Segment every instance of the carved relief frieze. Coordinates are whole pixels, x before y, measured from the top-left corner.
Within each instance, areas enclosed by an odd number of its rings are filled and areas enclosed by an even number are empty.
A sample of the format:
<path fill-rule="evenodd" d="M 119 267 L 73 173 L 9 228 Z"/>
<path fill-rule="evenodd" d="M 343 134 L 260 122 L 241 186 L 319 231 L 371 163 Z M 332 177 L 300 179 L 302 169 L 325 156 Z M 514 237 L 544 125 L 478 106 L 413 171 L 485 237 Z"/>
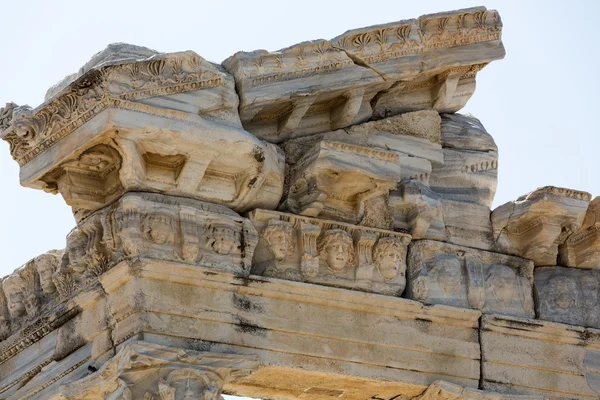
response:
<path fill-rule="evenodd" d="M 406 250 L 411 238 L 408 234 L 324 220 L 265 210 L 254 210 L 249 216 L 259 233 L 258 245 L 253 260 L 252 273 L 260 275 L 285 279 L 398 296 L 403 292 L 405 286 Z"/>
<path fill-rule="evenodd" d="M 396 186 L 401 177 L 398 155 L 393 152 L 338 142 L 320 141 L 290 168 L 289 174 L 290 190 L 281 208 L 302 215 L 314 217 L 319 216 L 351 223 L 359 223 L 364 213 L 364 202 L 369 199 L 387 193 Z"/>
<path fill-rule="evenodd" d="M 206 400 L 222 400 L 221 393 L 224 384 L 246 377 L 259 368 L 258 358 L 254 356 L 202 352 L 158 345 L 141 341 L 132 341 L 123 347 L 118 353 L 95 372 L 79 380 L 61 386 L 58 393 L 50 398 L 54 400 L 96 399 L 101 400 L 109 398 L 113 399 L 176 400 L 201 399 Z"/>
<path fill-rule="evenodd" d="M 433 241 L 423 240 L 412 243 L 408 258 L 408 276 L 407 297 L 429 304 L 442 304 L 465 308 L 479 309 L 485 313 L 493 313 L 527 317 L 535 317 L 532 292 L 533 278 L 533 263 L 529 260 Z"/>
<path fill-rule="evenodd" d="M 245 128 L 262 139 L 277 143 L 290 138 L 342 128 L 367 120 L 374 114 L 381 118 L 409 111 L 432 109 L 441 112 L 455 112 L 464 106 L 475 90 L 475 75 L 490 62 L 504 57 L 504 48 L 500 40 L 502 25 L 498 12 L 480 7 L 426 16 L 415 19 L 352 30 L 329 41 L 325 40 L 306 42 L 275 52 L 258 51 L 237 53 L 223 62 L 223 66 L 235 77 L 240 97 L 240 117 Z M 468 47 L 469 51 L 461 51 L 458 47 Z"/>
<path fill-rule="evenodd" d="M 105 65 L 90 70 L 72 83 L 60 93 L 35 109 L 26 106 L 13 109 L 12 122 L 2 133 L 2 138 L 10 143 L 12 156 L 22 165 L 28 162 L 98 114 L 102 110 L 119 104 L 119 100 L 125 101 L 138 100 L 148 97 L 161 96 L 219 86 L 223 83 L 223 75 L 216 68 L 193 52 L 176 53 L 156 55 L 148 59 L 124 64 Z M 5 113 L 10 107 L 4 107 Z"/>
<path fill-rule="evenodd" d="M 535 290 L 537 301 L 537 313 L 540 319 L 587 327 L 600 328 L 600 315 L 598 311 L 600 296 L 600 271 L 578 269 L 574 268 L 554 267 L 535 268 Z"/>

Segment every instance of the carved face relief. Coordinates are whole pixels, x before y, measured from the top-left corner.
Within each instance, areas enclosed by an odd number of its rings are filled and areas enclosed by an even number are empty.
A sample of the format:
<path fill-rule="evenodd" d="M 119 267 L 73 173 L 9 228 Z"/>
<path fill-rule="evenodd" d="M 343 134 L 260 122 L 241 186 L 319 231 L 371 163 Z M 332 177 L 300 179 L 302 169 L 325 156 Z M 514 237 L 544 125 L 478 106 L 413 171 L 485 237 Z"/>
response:
<path fill-rule="evenodd" d="M 19 107 L 14 110 L 12 123 L 17 136 L 24 139 L 33 139 L 35 136 L 33 115 L 31 109 L 27 107 Z"/>
<path fill-rule="evenodd" d="M 575 281 L 564 276 L 557 276 L 550 281 L 550 292 L 552 296 L 554 305 L 561 310 L 568 310 L 576 307 L 576 300 L 577 286 Z"/>
<path fill-rule="evenodd" d="M 514 298 L 516 285 L 517 285 L 517 277 L 515 271 L 506 265 L 495 264 L 492 267 L 493 274 L 488 277 L 487 282 L 493 294 L 500 303 L 505 303 Z"/>
<path fill-rule="evenodd" d="M 147 223 L 148 225 L 146 229 L 148 237 L 155 243 L 160 245 L 168 243 L 173 243 L 174 239 L 174 232 L 169 222 L 166 218 L 158 217 L 150 217 Z"/>
<path fill-rule="evenodd" d="M 35 266 L 37 270 L 42 288 L 43 292 L 47 294 L 51 294 L 55 293 L 56 289 L 55 285 L 52 279 L 52 277 L 55 271 L 56 267 L 57 260 L 53 257 L 49 255 L 43 255 L 35 260 Z"/>
<path fill-rule="evenodd" d="M 400 242 L 393 238 L 382 238 L 377 243 L 374 249 L 374 260 L 379 273 L 385 281 L 390 281 L 396 278 L 399 273 L 404 276 L 406 267 L 403 261 L 403 250 Z"/>
<path fill-rule="evenodd" d="M 293 249 L 292 234 L 292 226 L 287 222 L 283 221 L 271 220 L 263 230 L 262 235 L 269 245 L 269 248 L 275 259 L 280 262 L 284 260 Z"/>
<path fill-rule="evenodd" d="M 26 313 L 26 308 L 24 303 L 25 295 L 25 284 L 22 278 L 16 275 L 11 275 L 1 283 L 7 299 L 7 304 L 10 315 L 14 318 L 18 318 L 24 316 Z"/>
<path fill-rule="evenodd" d="M 232 228 L 225 226 L 214 226 L 212 233 L 212 247 L 215 252 L 221 255 L 227 255 L 231 253 L 231 251 L 237 247 L 236 232 Z"/>
<path fill-rule="evenodd" d="M 348 233 L 339 229 L 327 230 L 319 242 L 319 251 L 322 258 L 330 269 L 336 272 L 342 271 L 354 256 L 354 249 L 352 239 Z"/>
<path fill-rule="evenodd" d="M 434 268 L 438 270 L 438 284 L 440 288 L 446 295 L 450 296 L 459 291 L 462 280 L 461 273 L 461 267 L 462 269 L 461 260 L 457 257 L 453 257 L 451 258 L 446 258 L 438 260 L 435 263 Z"/>

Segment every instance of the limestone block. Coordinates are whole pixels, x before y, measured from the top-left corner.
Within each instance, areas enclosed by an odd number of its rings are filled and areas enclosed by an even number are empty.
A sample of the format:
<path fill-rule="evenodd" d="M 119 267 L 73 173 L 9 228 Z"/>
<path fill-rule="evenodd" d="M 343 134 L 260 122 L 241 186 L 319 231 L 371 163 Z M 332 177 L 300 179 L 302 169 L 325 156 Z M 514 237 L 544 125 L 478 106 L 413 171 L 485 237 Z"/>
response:
<path fill-rule="evenodd" d="M 463 107 L 475 90 L 475 75 L 489 62 L 503 58 L 505 51 L 500 39 L 502 26 L 498 12 L 478 7 L 438 14 L 426 15 L 419 18 L 352 30 L 333 39 L 304 42 L 276 52 L 261 50 L 237 53 L 223 62 L 223 66 L 234 76 L 240 98 L 240 117 L 245 128 L 261 139 L 276 143 L 295 137 L 334 130 L 366 121 L 373 115 L 380 118 L 412 111 L 431 109 L 441 112 L 453 112 Z"/>
<path fill-rule="evenodd" d="M 295 215 L 262 210 L 256 210 L 250 213 L 250 218 L 261 235 L 253 258 L 252 274 L 326 285 L 396 296 L 400 296 L 406 285 L 406 254 L 410 236 L 406 234 L 318 219 L 301 217 Z"/>
<path fill-rule="evenodd" d="M 598 330 L 537 320 L 503 316 L 483 315 L 481 324 L 482 376 L 482 389 L 505 393 L 544 396 L 550 399 L 596 399 L 600 393 L 600 375 L 597 367 L 600 360 L 600 331 Z"/>
<path fill-rule="evenodd" d="M 183 400 L 195 398 L 210 400 L 222 399 L 221 392 L 224 384 L 246 376 L 259 367 L 257 357 L 232 354 L 220 354 L 173 348 L 140 341 L 132 341 L 125 346 L 110 360 L 97 371 L 77 381 L 61 386 L 59 392 L 50 398 L 53 400 L 122 398 L 120 399 L 158 399 Z"/>
<path fill-rule="evenodd" d="M 490 208 L 486 206 L 450 200 L 442 199 L 442 212 L 448 238 L 448 242 L 463 246 L 492 251 L 494 250 L 495 244 L 490 216 L 491 212 Z"/>
<path fill-rule="evenodd" d="M 236 277 L 226 272 L 164 261 L 142 260 L 136 264 L 122 263 L 101 276 L 103 286 L 111 299 L 111 315 L 117 322 L 114 328 L 116 342 L 140 333 L 141 339 L 161 345 L 222 353 L 258 355 L 261 366 L 258 371 L 237 384 L 230 393 L 243 396 L 281 398 L 305 398 L 332 390 L 338 395 L 355 400 L 367 399 L 376 396 L 389 399 L 399 394 L 417 396 L 432 382 L 442 379 L 468 387 L 477 387 L 479 379 L 478 311 L 442 306 L 429 307 L 414 301 L 388 296 L 380 296 L 344 289 L 251 275 L 247 278 Z"/>
<path fill-rule="evenodd" d="M 262 50 L 251 52 L 239 52 L 225 60 L 222 64 L 228 72 L 234 76 L 240 99 L 240 116 L 245 128 L 262 139 L 277 143 L 289 138 L 338 129 L 368 119 L 372 113 L 370 102 L 378 92 L 391 86 L 393 82 L 387 82 L 374 70 L 358 65 L 343 51 L 332 46 L 331 42 L 323 40 L 304 42 L 272 53 Z"/>
<path fill-rule="evenodd" d="M 118 262 L 124 259 L 132 259 L 143 257 L 175 261 L 229 271 L 241 275 L 249 275 L 253 252 L 257 242 L 257 235 L 252 223 L 225 207 L 196 200 L 149 193 L 129 192 L 111 205 L 94 213 L 75 228 L 67 237 L 67 245 L 61 268 L 77 278 L 84 280 L 101 275 Z"/>
<path fill-rule="evenodd" d="M 494 236 L 501 251 L 533 260 L 536 266 L 551 266 L 557 263 L 558 246 L 564 243 L 571 234 L 579 229 L 582 225 L 591 195 L 586 192 L 547 186 L 535 190 L 513 201 L 500 206 L 493 211 L 491 217 Z"/>
<path fill-rule="evenodd" d="M 305 216 L 329 218 L 351 223 L 359 223 L 363 216 L 365 200 L 389 193 L 396 185 L 402 176 L 397 154 L 393 152 L 338 142 L 322 140 L 318 142 L 293 165 L 289 169 L 289 190 L 286 199 L 280 208 Z"/>
<path fill-rule="evenodd" d="M 380 117 L 422 109 L 433 109 L 439 112 L 455 112 L 464 106 L 475 90 L 475 75 L 489 62 L 503 58 L 505 53 L 504 48 L 500 40 L 502 24 L 498 12 L 482 7 L 478 7 L 442 13 L 425 15 L 416 19 L 352 30 L 332 40 L 335 46 L 344 49 L 357 62 L 374 69 L 387 79 L 398 82 L 391 88 L 375 97 L 374 114 Z"/>
<path fill-rule="evenodd" d="M 486 391 L 465 387 L 444 381 L 435 381 L 420 395 L 412 399 L 417 400 L 489 400 L 545 400 L 546 398 L 542 396 L 537 396 L 517 395 L 497 393 L 497 392 Z"/>
<path fill-rule="evenodd" d="M 494 313 L 518 316 L 535 317 L 532 292 L 533 278 L 533 263 L 527 260 L 495 253 L 477 250 L 436 241 L 421 240 L 412 243 L 409 250 L 407 275 L 408 281 L 406 297 L 429 304 L 444 304 L 458 307 L 478 309 L 486 313 Z"/>
<path fill-rule="evenodd" d="M 449 148 L 461 150 L 481 151 L 486 152 L 493 151 L 497 153 L 498 149 L 493 138 L 486 130 L 480 121 L 476 118 L 470 115 L 465 115 L 455 113 L 451 114 L 441 114 L 441 142 L 444 148 Z"/>
<path fill-rule="evenodd" d="M 408 180 L 399 183 L 398 190 L 390 192 L 389 201 L 390 208 L 393 215 L 394 229 L 405 231 L 409 232 L 414 239 L 430 239 L 444 241 L 448 239 L 442 211 L 442 202 L 440 196 L 429 189 L 421 182 L 417 180 Z"/>
<path fill-rule="evenodd" d="M 600 197 L 596 197 L 590 202 L 581 228 L 568 237 L 568 238 L 559 248 L 559 265 L 573 267 L 589 269 L 600 269 Z"/>
<path fill-rule="evenodd" d="M 430 179 L 431 190 L 441 194 L 446 199 L 491 207 L 496 190 L 497 184 L 498 162 L 498 153 L 494 151 L 485 152 L 466 150 L 459 150 L 448 148 L 443 148 L 444 166 L 433 167 Z"/>
<path fill-rule="evenodd" d="M 61 194 L 80 219 L 115 200 L 126 191 L 137 190 L 152 191 L 204 200 L 225 205 L 237 211 L 244 211 L 257 207 L 274 208 L 279 203 L 283 188 L 284 163 L 282 153 L 273 145 L 264 143 L 242 129 L 237 112 L 238 101 L 232 77 L 217 66 L 211 64 L 192 52 L 158 54 L 142 60 L 116 60 L 93 67 L 63 88 L 37 108 L 13 107 L 12 118 L 2 133 L 2 138 L 9 142 L 11 153 L 21 167 L 20 176 L 22 185 Z"/>
<path fill-rule="evenodd" d="M 286 154 L 286 163 L 294 164 L 317 143 L 324 140 L 340 142 L 379 149 L 397 153 L 401 169 L 401 180 L 417 179 L 428 185 L 433 165 L 441 166 L 443 162 L 443 155 L 440 143 L 440 117 L 435 111 L 417 111 L 357 125 L 339 130 L 288 140 L 281 145 Z"/>
<path fill-rule="evenodd" d="M 600 271 L 558 267 L 541 267 L 535 269 L 535 283 L 534 288 L 537 301 L 536 308 L 537 314 L 540 319 L 575 325 L 600 328 L 599 298 L 600 280 Z"/>

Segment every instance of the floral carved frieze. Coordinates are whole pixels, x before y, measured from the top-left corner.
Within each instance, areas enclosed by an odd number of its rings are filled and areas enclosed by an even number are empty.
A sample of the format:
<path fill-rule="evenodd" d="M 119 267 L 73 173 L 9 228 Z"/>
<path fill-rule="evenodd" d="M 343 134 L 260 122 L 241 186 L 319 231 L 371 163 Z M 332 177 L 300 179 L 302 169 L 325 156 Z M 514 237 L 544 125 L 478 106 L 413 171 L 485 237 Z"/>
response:
<path fill-rule="evenodd" d="M 152 97 L 169 95 L 221 86 L 224 80 L 223 73 L 193 52 L 176 53 L 156 55 L 146 60 L 130 62 L 125 64 L 105 65 L 90 70 L 72 83 L 55 96 L 35 109 L 26 106 L 13 108 L 11 124 L 6 124 L 4 115 L 10 111 L 6 106 L 0 113 L 3 117 L 2 122 L 2 138 L 9 143 L 12 156 L 22 166 L 104 110 L 113 107 L 135 107 L 130 102 Z"/>
<path fill-rule="evenodd" d="M 504 57 L 505 52 L 501 40 L 502 23 L 497 11 L 477 7 L 450 12 L 423 16 L 418 19 L 407 20 L 348 31 L 334 39 L 305 42 L 274 52 L 259 50 L 252 52 L 238 52 L 223 62 L 223 66 L 235 77 L 240 100 L 240 117 L 245 128 L 262 139 L 277 143 L 287 139 L 342 128 L 368 120 L 372 116 L 385 117 L 409 111 L 432 109 L 441 112 L 455 112 L 464 106 L 475 90 L 475 78 L 478 72 L 490 62 Z"/>
<path fill-rule="evenodd" d="M 265 210 L 254 210 L 249 216 L 259 233 L 258 245 L 254 254 L 252 273 L 265 276 L 398 296 L 403 292 L 405 286 L 406 250 L 411 238 L 408 234 L 377 229 Z"/>

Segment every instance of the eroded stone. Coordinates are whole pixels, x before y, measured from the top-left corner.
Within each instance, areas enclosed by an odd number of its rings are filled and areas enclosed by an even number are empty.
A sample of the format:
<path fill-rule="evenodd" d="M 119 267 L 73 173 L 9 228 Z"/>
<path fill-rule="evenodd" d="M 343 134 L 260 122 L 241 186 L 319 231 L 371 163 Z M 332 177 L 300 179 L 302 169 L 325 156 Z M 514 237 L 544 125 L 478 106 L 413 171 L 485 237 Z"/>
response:
<path fill-rule="evenodd" d="M 112 202 L 126 191 L 137 190 L 158 191 L 168 194 L 201 199 L 225 205 L 237 211 L 246 211 L 257 206 L 272 208 L 278 204 L 282 194 L 284 165 L 283 156 L 274 145 L 264 143 L 242 129 L 237 112 L 238 101 L 232 77 L 217 66 L 211 64 L 192 52 L 158 54 L 143 60 L 119 60 L 91 68 L 37 108 L 21 107 L 14 109 L 10 125 L 1 134 L 11 147 L 11 153 L 21 167 L 20 176 L 22 185 L 61 194 L 80 218 Z"/>
<path fill-rule="evenodd" d="M 571 234 L 568 238 L 559 248 L 559 255 L 558 264 L 564 266 L 591 269 L 596 269 L 600 268 L 600 197 L 596 197 L 590 202 L 583 222 L 581 228 Z"/>
<path fill-rule="evenodd" d="M 600 271 L 595 271 L 558 267 L 543 267 L 535 269 L 535 290 L 537 302 L 536 307 L 537 314 L 540 319 L 575 325 L 600 328 L 600 315 L 598 311 L 600 282 Z"/>
<path fill-rule="evenodd" d="M 520 197 L 515 201 L 507 203 L 496 208 L 492 213 L 491 217 L 495 238 L 500 249 L 505 252 L 533 260 L 536 266 L 549 266 L 556 265 L 559 245 L 563 244 L 572 233 L 577 231 L 582 225 L 591 195 L 586 192 L 547 186 L 535 190 L 526 195 Z"/>
<path fill-rule="evenodd" d="M 442 304 L 481 310 L 485 313 L 493 313 L 531 317 L 535 317 L 532 292 L 533 276 L 533 263 L 524 259 L 452 245 L 435 241 L 422 240 L 412 243 L 409 250 L 406 297 L 430 304 Z"/>

